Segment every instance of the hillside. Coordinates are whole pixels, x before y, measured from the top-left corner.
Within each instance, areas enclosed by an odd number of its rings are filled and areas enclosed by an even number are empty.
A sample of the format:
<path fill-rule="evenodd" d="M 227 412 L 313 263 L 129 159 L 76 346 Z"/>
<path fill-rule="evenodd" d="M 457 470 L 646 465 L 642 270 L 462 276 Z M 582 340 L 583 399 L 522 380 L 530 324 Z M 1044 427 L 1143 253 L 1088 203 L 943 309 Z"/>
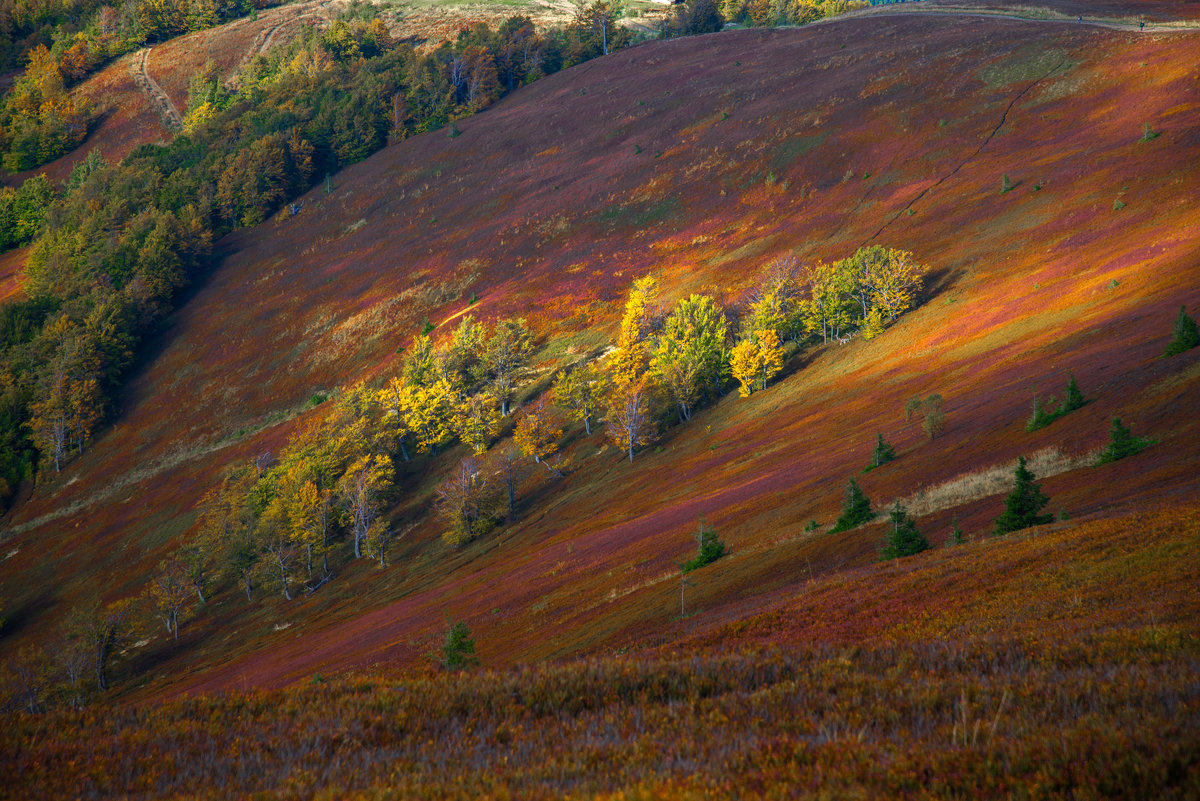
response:
<path fill-rule="evenodd" d="M 139 592 L 163 550 L 194 521 L 193 506 L 225 467 L 278 448 L 305 416 L 312 395 L 395 372 L 401 347 L 423 323 L 453 320 L 476 294 L 476 316 L 527 315 L 543 337 L 542 368 L 607 344 L 631 279 L 652 271 L 669 300 L 698 289 L 734 301 L 774 256 L 837 259 L 870 242 L 911 250 L 933 270 L 925 303 L 876 340 L 806 349 L 778 384 L 746 401 L 729 395 L 628 464 L 614 448 L 570 430 L 571 469 L 562 481 L 532 480 L 524 491 L 520 521 L 458 551 L 441 544 L 429 497 L 459 451 L 401 470 L 402 501 L 388 515 L 404 535 L 386 572 L 364 563 L 340 565 L 336 580 L 303 601 L 246 601 L 230 586 L 184 628 L 178 649 L 158 632 L 132 656 L 122 690 L 128 697 L 288 683 L 321 672 L 381 663 L 390 670 L 426 664 L 448 614 L 471 622 L 483 661 L 491 667 L 723 635 L 712 625 L 752 614 L 800 580 L 862 568 L 876 559 L 881 525 L 832 536 L 803 532 L 807 521 L 832 522 L 847 478 L 862 471 L 878 430 L 899 446 L 896 464 L 859 479 L 877 506 L 1049 446 L 1072 457 L 1102 446 L 1112 415 L 1161 442 L 1141 455 L 1103 468 L 1066 470 L 1043 482 L 1055 508 L 1092 522 L 1196 500 L 1196 353 L 1160 361 L 1174 313 L 1200 301 L 1199 233 L 1193 223 L 1200 132 L 1190 123 L 1200 102 L 1191 34 L 1135 34 L 1067 24 L 904 15 L 850 20 L 798 30 L 742 31 L 649 44 L 540 80 L 460 126 L 460 137 L 437 132 L 401 142 L 335 177 L 333 193 L 311 192 L 298 215 L 235 234 L 220 243 L 221 263 L 170 321 L 121 399 L 121 415 L 92 448 L 5 518 L 6 650 L 43 636 L 93 587 L 111 598 Z M 696 591 L 706 615 L 673 628 L 678 572 L 700 512 L 719 528 L 734 556 Z M 919 524 L 939 545 L 954 516 L 971 537 L 984 538 L 1002 503 L 996 488 L 987 496 L 929 505 Z M 1039 433 L 1023 431 L 1033 390 L 1058 391 L 1069 370 L 1095 402 Z M 906 399 L 933 392 L 946 397 L 947 430 L 931 443 L 902 414 Z M 1154 591 L 1171 600 L 1188 584 L 1182 578 Z"/>

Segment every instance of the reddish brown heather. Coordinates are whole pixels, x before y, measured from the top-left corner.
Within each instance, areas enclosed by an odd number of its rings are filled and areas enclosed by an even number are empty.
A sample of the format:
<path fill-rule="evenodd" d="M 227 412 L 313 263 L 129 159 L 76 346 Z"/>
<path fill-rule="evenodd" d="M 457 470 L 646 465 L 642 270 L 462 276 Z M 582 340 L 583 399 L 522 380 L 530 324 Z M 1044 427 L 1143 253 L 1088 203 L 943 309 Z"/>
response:
<path fill-rule="evenodd" d="M 400 667 L 426 663 L 450 614 L 469 621 L 488 666 L 658 643 L 678 608 L 678 560 L 691 551 L 697 514 L 705 513 L 734 552 L 690 592 L 714 620 L 743 618 L 809 576 L 853 576 L 877 557 L 880 525 L 833 537 L 804 535 L 806 521 L 832 522 L 847 478 L 863 469 L 878 430 L 897 446 L 899 460 L 859 478 L 876 506 L 1053 444 L 1072 455 L 1098 448 L 1114 414 L 1162 443 L 1122 463 L 1062 473 L 1043 482 L 1054 509 L 1095 522 L 1148 505 L 1191 503 L 1197 496 L 1197 354 L 1158 360 L 1179 304 L 1200 302 L 1200 239 L 1193 199 L 1200 188 L 1196 40 L 1192 35 L 1133 35 L 1072 25 L 911 15 L 847 21 L 802 30 L 740 31 L 641 46 L 537 82 L 460 126 L 455 139 L 438 132 L 408 140 L 334 177 L 334 193 L 311 192 L 299 214 L 223 240 L 221 264 L 175 316 L 120 399 L 121 414 L 91 449 L 4 520 L 13 556 L 0 564 L 14 619 L 4 649 L 43 636 L 90 586 L 116 597 L 140 591 L 151 568 L 194 520 L 193 505 L 226 466 L 281 447 L 314 393 L 388 375 L 420 322 L 452 320 L 475 293 L 477 316 L 526 315 L 546 339 L 543 367 L 570 348 L 588 351 L 610 335 L 630 280 L 653 271 L 669 299 L 700 289 L 735 300 L 769 259 L 795 250 L 803 259 L 839 258 L 872 241 L 913 251 L 932 267 L 926 303 L 876 340 L 809 350 L 792 362 L 778 384 L 746 401 L 728 396 L 629 465 L 597 437 L 567 436 L 573 467 L 563 481 L 525 486 L 521 521 L 458 551 L 444 548 L 429 509 L 432 487 L 459 454 L 415 461 L 398 472 L 404 499 L 389 513 L 402 538 L 388 571 L 348 564 L 320 593 L 290 605 L 270 599 L 249 605 L 230 587 L 182 629 L 178 651 L 159 635 L 133 657 L 129 696 L 286 684 L 320 671 L 375 664 Z M 1033 390 L 1059 391 L 1070 369 L 1095 402 L 1040 431 L 1023 432 Z M 972 537 L 987 534 L 1003 500 L 997 494 L 931 513 L 918 522 L 937 545 L 955 517 Z M 901 412 L 909 396 L 944 395 L 948 429 L 932 443 Z M 1142 144 L 1144 122 L 1161 135 Z"/>
<path fill-rule="evenodd" d="M 1200 791 L 1200 699 L 1196 685 L 1200 598 L 1187 590 L 1200 580 L 1200 508 L 1192 506 L 1014 535 L 792 584 L 775 592 L 775 608 L 723 624 L 734 605 L 658 624 L 661 649 L 461 674 L 371 672 L 320 678 L 282 690 L 246 690 L 146 704 L 13 716 L 0 733 L 0 787 L 22 798 L 94 797 L 437 798 L 1061 798 L 1192 798 Z"/>

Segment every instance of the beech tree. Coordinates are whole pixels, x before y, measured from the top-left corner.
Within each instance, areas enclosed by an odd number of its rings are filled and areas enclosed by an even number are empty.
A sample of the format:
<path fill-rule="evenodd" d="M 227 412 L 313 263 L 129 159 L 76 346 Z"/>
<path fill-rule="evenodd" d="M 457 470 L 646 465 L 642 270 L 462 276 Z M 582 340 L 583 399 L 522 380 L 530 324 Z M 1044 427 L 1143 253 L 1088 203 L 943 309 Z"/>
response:
<path fill-rule="evenodd" d="M 407 414 L 409 387 L 401 376 L 393 376 L 379 393 L 379 402 L 383 412 L 383 424 L 389 431 L 405 462 L 411 461 L 406 446 L 406 441 L 411 432 L 409 427 Z"/>
<path fill-rule="evenodd" d="M 487 449 L 489 443 L 499 435 L 502 424 L 500 409 L 496 399 L 487 393 L 480 393 L 465 398 L 456 407 L 453 423 L 454 429 L 461 441 L 471 447 L 476 455 L 482 455 Z"/>
<path fill-rule="evenodd" d="M 521 479 L 523 459 L 518 458 L 521 453 L 512 445 L 495 450 L 492 463 L 496 474 L 506 491 L 507 497 L 507 517 L 510 522 L 515 519 L 515 500 L 516 490 Z"/>
<path fill-rule="evenodd" d="M 450 339 L 444 346 L 438 349 L 436 363 L 441 375 L 454 393 L 464 393 L 472 391 L 482 378 L 485 369 L 483 357 L 486 349 L 486 333 L 483 325 L 468 314 L 464 316 L 454 330 Z"/>
<path fill-rule="evenodd" d="M 406 394 L 404 410 L 407 428 L 412 434 L 417 452 L 436 452 L 439 446 L 449 438 L 452 431 L 453 391 L 449 383 L 444 379 L 438 379 L 428 386 L 410 385 Z"/>
<path fill-rule="evenodd" d="M 108 673 L 112 658 L 122 647 L 128 635 L 132 606 L 131 599 L 126 599 L 107 604 L 94 603 L 91 607 L 78 611 L 73 617 L 72 626 L 87 644 L 90 655 L 89 660 L 94 671 L 98 687 L 102 690 L 108 689 Z"/>
<path fill-rule="evenodd" d="M 807 296 L 803 304 L 802 312 L 804 324 L 808 330 L 821 333 L 824 342 L 841 335 L 842 328 L 850 321 L 853 301 L 852 291 L 854 280 L 847 261 L 830 264 L 822 261 L 808 266 L 800 276 Z"/>
<path fill-rule="evenodd" d="M 514 442 L 523 454 L 538 464 L 543 464 L 552 472 L 561 476 L 561 473 L 550 464 L 549 459 L 557 450 L 557 444 L 563 432 L 547 408 L 544 399 L 540 399 L 535 403 L 525 408 L 517 422 L 513 436 Z"/>
<path fill-rule="evenodd" d="M 558 372 L 553 388 L 553 395 L 555 404 L 566 411 L 571 418 L 584 424 L 586 434 L 592 434 L 592 424 L 602 406 L 608 391 L 606 376 L 590 362 L 586 364 Z"/>
<path fill-rule="evenodd" d="M 181 545 L 176 553 L 176 557 L 183 567 L 187 584 L 195 594 L 202 605 L 207 602 L 206 595 L 220 548 L 220 544 L 209 532 L 201 531 L 186 539 Z"/>
<path fill-rule="evenodd" d="M 330 548 L 330 537 L 335 515 L 333 488 L 321 490 L 314 481 L 309 480 L 299 484 L 286 500 L 286 512 L 293 539 L 305 549 L 309 582 L 313 580 L 313 555 L 321 555 L 324 577 L 330 576 L 328 556 Z"/>
<path fill-rule="evenodd" d="M 529 358 L 532 351 L 532 337 L 523 317 L 514 319 L 504 319 L 497 322 L 487 343 L 486 353 L 484 358 L 492 392 L 499 401 L 502 415 L 508 416 L 517 381 Z"/>
<path fill-rule="evenodd" d="M 286 600 L 292 600 L 291 585 L 296 563 L 300 556 L 301 550 L 297 537 L 298 532 L 287 524 L 286 513 L 282 499 L 276 498 L 263 514 L 259 521 L 259 540 L 266 563 L 267 572 L 278 584 Z"/>
<path fill-rule="evenodd" d="M 613 383 L 619 386 L 629 386 L 639 381 L 645 372 L 647 357 L 646 341 L 648 336 L 650 307 L 657 296 L 658 287 L 654 277 L 646 276 L 633 282 L 619 329 L 616 347 L 610 357 L 611 372 Z"/>
<path fill-rule="evenodd" d="M 926 268 L 916 263 L 912 253 L 895 250 L 888 250 L 885 257 L 877 266 L 870 285 L 870 298 L 873 306 L 879 308 L 892 322 L 899 315 L 910 308 L 916 295 L 921 289 Z"/>
<path fill-rule="evenodd" d="M 735 346 L 730 354 L 730 366 L 734 377 L 740 384 L 739 392 L 744 397 L 749 397 L 757 386 L 758 390 L 765 389 L 767 382 L 782 369 L 784 354 L 775 330 L 766 329 L 754 332 L 754 335 Z"/>
<path fill-rule="evenodd" d="M 180 615 L 185 611 L 193 589 L 190 583 L 186 566 L 175 558 L 161 560 L 148 590 L 148 594 L 157 613 L 162 619 L 169 632 L 177 642 Z"/>
<path fill-rule="evenodd" d="M 381 568 L 386 567 L 388 548 L 393 538 L 393 532 L 388 522 L 377 518 L 372 521 L 364 538 L 364 551 L 367 558 L 377 559 Z"/>
<path fill-rule="evenodd" d="M 443 538 L 449 543 L 458 546 L 466 543 L 482 533 L 483 525 L 490 512 L 491 484 L 488 474 L 483 470 L 479 460 L 471 456 L 461 460 L 449 478 L 440 485 L 437 491 L 439 511 L 450 526 Z"/>
<path fill-rule="evenodd" d="M 406 352 L 402 370 L 402 384 L 409 386 L 424 386 L 431 383 L 435 380 L 435 351 L 430 336 L 426 334 L 414 336 L 410 345 Z"/>
<path fill-rule="evenodd" d="M 609 399 L 605 420 L 610 437 L 615 444 L 627 452 L 629 461 L 633 462 L 635 449 L 651 442 L 654 435 L 654 425 L 650 415 L 648 393 L 644 381 L 637 381 L 633 383 L 614 386 Z"/>
<path fill-rule="evenodd" d="M 726 355 L 725 351 L 728 326 L 724 313 L 710 297 L 692 294 L 689 298 L 680 301 L 666 321 L 662 332 L 656 340 L 651 362 L 651 369 L 661 385 L 674 400 L 681 422 L 690 419 L 692 409 L 702 389 L 716 390 L 719 386 Z"/>
<path fill-rule="evenodd" d="M 386 456 L 363 455 L 354 461 L 338 483 L 338 493 L 351 520 L 355 557 L 361 559 L 363 542 L 378 514 L 382 502 L 381 494 L 392 478 L 392 465 Z"/>

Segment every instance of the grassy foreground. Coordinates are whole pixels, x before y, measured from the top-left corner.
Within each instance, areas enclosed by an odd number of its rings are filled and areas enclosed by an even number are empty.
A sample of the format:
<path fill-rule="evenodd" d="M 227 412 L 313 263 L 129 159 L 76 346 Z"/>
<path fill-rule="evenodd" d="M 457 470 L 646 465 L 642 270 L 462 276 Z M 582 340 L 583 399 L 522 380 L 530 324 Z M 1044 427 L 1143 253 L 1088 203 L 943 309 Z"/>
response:
<path fill-rule="evenodd" d="M 759 616 L 704 625 L 654 650 L 501 671 L 388 675 L 388 670 L 309 681 L 287 689 L 179 699 L 120 709 L 100 707 L 13 719 L 0 736 L 0 793 L 12 797 L 204 797 L 674 798 L 701 797 L 974 798 L 1190 798 L 1200 793 L 1200 651 L 1196 551 L 1200 510 L 1190 509 L 1044 528 L 826 577 L 805 585 Z"/>

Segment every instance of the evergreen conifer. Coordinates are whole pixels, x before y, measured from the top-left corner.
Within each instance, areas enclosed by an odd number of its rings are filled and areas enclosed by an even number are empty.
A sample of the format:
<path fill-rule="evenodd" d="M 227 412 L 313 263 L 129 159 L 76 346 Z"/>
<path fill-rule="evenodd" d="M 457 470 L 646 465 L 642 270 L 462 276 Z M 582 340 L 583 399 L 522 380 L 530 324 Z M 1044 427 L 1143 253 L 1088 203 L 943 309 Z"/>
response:
<path fill-rule="evenodd" d="M 447 638 L 442 650 L 442 665 L 446 670 L 453 671 L 479 664 L 475 654 L 475 645 L 469 628 L 464 621 L 458 621 L 451 626 L 447 634 Z"/>
<path fill-rule="evenodd" d="M 871 470 L 895 459 L 896 455 L 893 446 L 884 440 L 881 433 L 877 433 L 877 441 L 872 455 L 872 463 L 868 466 L 867 471 Z"/>
<path fill-rule="evenodd" d="M 884 548 L 882 555 L 884 559 L 893 559 L 913 555 L 931 548 L 928 541 L 917 528 L 914 520 L 908 514 L 906 509 L 901 502 L 897 499 L 889 514 L 891 525 L 886 535 Z"/>
<path fill-rule="evenodd" d="M 1016 466 L 1014 491 L 1006 499 L 1005 511 L 995 520 L 995 534 L 1000 535 L 1032 526 L 1045 524 L 1053 521 L 1053 516 L 1038 514 L 1049 503 L 1049 498 L 1042 493 L 1040 486 L 1034 482 L 1035 475 L 1026 467 L 1026 459 L 1021 455 Z"/>
<path fill-rule="evenodd" d="M 1060 416 L 1080 408 L 1089 402 L 1079 388 L 1073 373 L 1070 373 L 1069 378 L 1061 405 L 1058 411 L 1058 415 Z"/>
<path fill-rule="evenodd" d="M 1180 311 L 1173 325 L 1173 340 L 1167 348 L 1164 355 L 1169 357 L 1193 348 L 1200 344 L 1200 331 L 1195 320 L 1186 314 L 1186 306 L 1181 306 Z"/>
<path fill-rule="evenodd" d="M 843 504 L 842 511 L 830 533 L 835 533 L 847 530 L 870 520 L 875 516 L 870 507 L 870 502 L 854 480 L 850 479 Z"/>
<path fill-rule="evenodd" d="M 695 536 L 698 546 L 698 552 L 696 556 L 682 565 L 682 571 L 686 573 L 707 565 L 715 561 L 725 555 L 725 545 L 719 538 L 715 529 L 707 525 L 702 515 Z"/>
<path fill-rule="evenodd" d="M 1113 418 L 1110 430 L 1110 443 L 1099 457 L 1098 464 L 1103 464 L 1121 459 L 1139 452 L 1149 445 L 1152 441 L 1133 436 L 1130 428 L 1122 424 L 1120 418 Z"/>

